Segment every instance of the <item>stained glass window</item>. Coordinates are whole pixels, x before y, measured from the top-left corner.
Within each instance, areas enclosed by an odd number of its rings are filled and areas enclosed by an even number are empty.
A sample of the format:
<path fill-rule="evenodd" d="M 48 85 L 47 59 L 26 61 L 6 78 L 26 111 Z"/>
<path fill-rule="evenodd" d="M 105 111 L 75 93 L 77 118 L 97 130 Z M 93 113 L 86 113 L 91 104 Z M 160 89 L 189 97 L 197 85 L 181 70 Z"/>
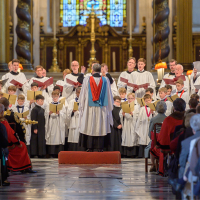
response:
<path fill-rule="evenodd" d="M 74 26 L 78 24 L 84 25 L 86 24 L 86 20 L 91 11 L 92 7 L 92 5 L 94 5 L 94 9 L 97 16 L 100 20 L 100 25 L 104 25 L 107 24 L 113 27 L 122 27 L 123 23 L 123 17 L 126 17 L 126 0 L 60 0 L 60 17 L 62 17 L 63 21 L 63 26 L 66 27 L 70 27 Z"/>

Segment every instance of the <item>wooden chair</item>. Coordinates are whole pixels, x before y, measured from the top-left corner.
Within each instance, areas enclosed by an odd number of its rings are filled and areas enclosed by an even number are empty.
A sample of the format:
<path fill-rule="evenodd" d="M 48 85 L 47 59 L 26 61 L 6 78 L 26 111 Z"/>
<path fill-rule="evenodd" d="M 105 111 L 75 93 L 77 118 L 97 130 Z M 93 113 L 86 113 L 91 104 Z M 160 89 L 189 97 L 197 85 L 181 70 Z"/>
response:
<path fill-rule="evenodd" d="M 162 126 L 162 123 L 157 123 L 155 124 L 154 125 L 154 146 L 158 145 L 157 144 L 156 133 L 157 135 L 156 130 L 156 126 Z M 148 162 L 148 158 L 145 158 L 145 172 L 148 173 L 148 166 L 152 166 L 152 164 Z M 156 168 L 159 168 L 157 167 L 158 163 L 156 160 L 156 162 Z"/>

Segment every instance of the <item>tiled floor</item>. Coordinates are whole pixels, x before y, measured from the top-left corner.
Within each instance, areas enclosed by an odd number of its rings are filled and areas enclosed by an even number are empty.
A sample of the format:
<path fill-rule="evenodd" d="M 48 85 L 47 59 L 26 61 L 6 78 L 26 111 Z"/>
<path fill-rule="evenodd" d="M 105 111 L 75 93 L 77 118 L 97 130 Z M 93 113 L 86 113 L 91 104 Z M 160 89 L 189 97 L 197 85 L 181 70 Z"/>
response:
<path fill-rule="evenodd" d="M 39 172 L 35 174 L 24 174 L 16 173 L 11 174 L 8 180 L 12 183 L 10 187 L 0 187 L 0 200 L 20 200 L 45 199 L 54 200 L 67 199 L 71 200 L 76 199 L 87 200 L 91 200 L 132 199 L 140 199 L 138 200 L 146 199 L 168 199 L 172 200 L 174 197 L 171 192 L 171 190 L 167 183 L 167 179 L 156 175 L 148 174 L 144 174 L 144 159 L 123 159 L 121 165 L 58 165 L 57 159 L 32 159 L 33 169 Z"/>

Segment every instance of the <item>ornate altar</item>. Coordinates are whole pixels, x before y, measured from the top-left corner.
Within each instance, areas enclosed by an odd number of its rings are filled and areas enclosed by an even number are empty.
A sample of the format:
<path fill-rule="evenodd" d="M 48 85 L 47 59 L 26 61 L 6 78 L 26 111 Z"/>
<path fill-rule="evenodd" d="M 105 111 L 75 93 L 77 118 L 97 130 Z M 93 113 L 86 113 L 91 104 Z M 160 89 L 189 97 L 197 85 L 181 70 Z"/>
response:
<path fill-rule="evenodd" d="M 99 23 L 99 19 L 95 16 L 94 25 L 92 22 L 91 17 L 88 18 L 86 26 L 78 25 L 74 27 L 67 33 L 63 33 L 61 24 L 59 33 L 55 34 L 58 40 L 57 44 L 58 60 L 58 64 L 62 72 L 65 68 L 70 68 L 70 64 L 73 60 L 77 60 L 81 66 L 88 66 L 90 62 L 91 58 L 92 39 L 91 29 L 94 29 L 95 36 L 93 39 L 94 43 L 95 55 L 96 60 L 100 63 L 108 63 L 109 71 L 113 72 L 118 71 L 123 71 L 126 67 L 129 56 L 128 52 L 129 44 L 128 40 L 129 36 L 126 30 L 126 23 L 124 23 L 123 32 L 119 33 L 115 29 L 108 25 L 100 26 Z M 40 64 L 48 70 L 51 66 L 53 57 L 52 53 L 53 45 L 53 34 L 46 34 L 45 35 L 41 27 L 40 40 Z M 133 34 L 132 37 L 133 37 L 132 42 L 133 55 L 137 60 L 141 57 L 146 58 L 146 33 L 144 32 L 141 34 Z"/>

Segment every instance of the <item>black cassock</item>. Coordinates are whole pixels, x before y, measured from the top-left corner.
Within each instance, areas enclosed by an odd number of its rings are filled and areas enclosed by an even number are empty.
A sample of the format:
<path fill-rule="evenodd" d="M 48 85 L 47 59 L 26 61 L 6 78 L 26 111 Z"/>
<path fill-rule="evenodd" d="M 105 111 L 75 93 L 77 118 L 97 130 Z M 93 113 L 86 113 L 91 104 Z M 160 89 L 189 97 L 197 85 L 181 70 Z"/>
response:
<path fill-rule="evenodd" d="M 111 127 L 111 149 L 109 150 L 114 151 L 120 151 L 121 153 L 121 141 L 122 129 L 118 129 L 117 127 L 122 124 L 121 123 L 119 113 L 121 109 L 121 107 L 116 107 L 114 104 L 112 112 L 113 120 L 113 127 Z"/>
<path fill-rule="evenodd" d="M 31 126 L 31 133 L 30 148 L 30 152 L 31 156 L 42 156 L 46 155 L 46 148 L 45 131 L 45 118 L 44 114 L 45 110 L 41 107 L 37 105 L 32 109 L 31 114 L 31 120 L 39 121 L 38 122 L 38 124 L 35 124 Z M 34 133 L 35 128 L 36 129 L 38 130 L 37 134 Z"/>

